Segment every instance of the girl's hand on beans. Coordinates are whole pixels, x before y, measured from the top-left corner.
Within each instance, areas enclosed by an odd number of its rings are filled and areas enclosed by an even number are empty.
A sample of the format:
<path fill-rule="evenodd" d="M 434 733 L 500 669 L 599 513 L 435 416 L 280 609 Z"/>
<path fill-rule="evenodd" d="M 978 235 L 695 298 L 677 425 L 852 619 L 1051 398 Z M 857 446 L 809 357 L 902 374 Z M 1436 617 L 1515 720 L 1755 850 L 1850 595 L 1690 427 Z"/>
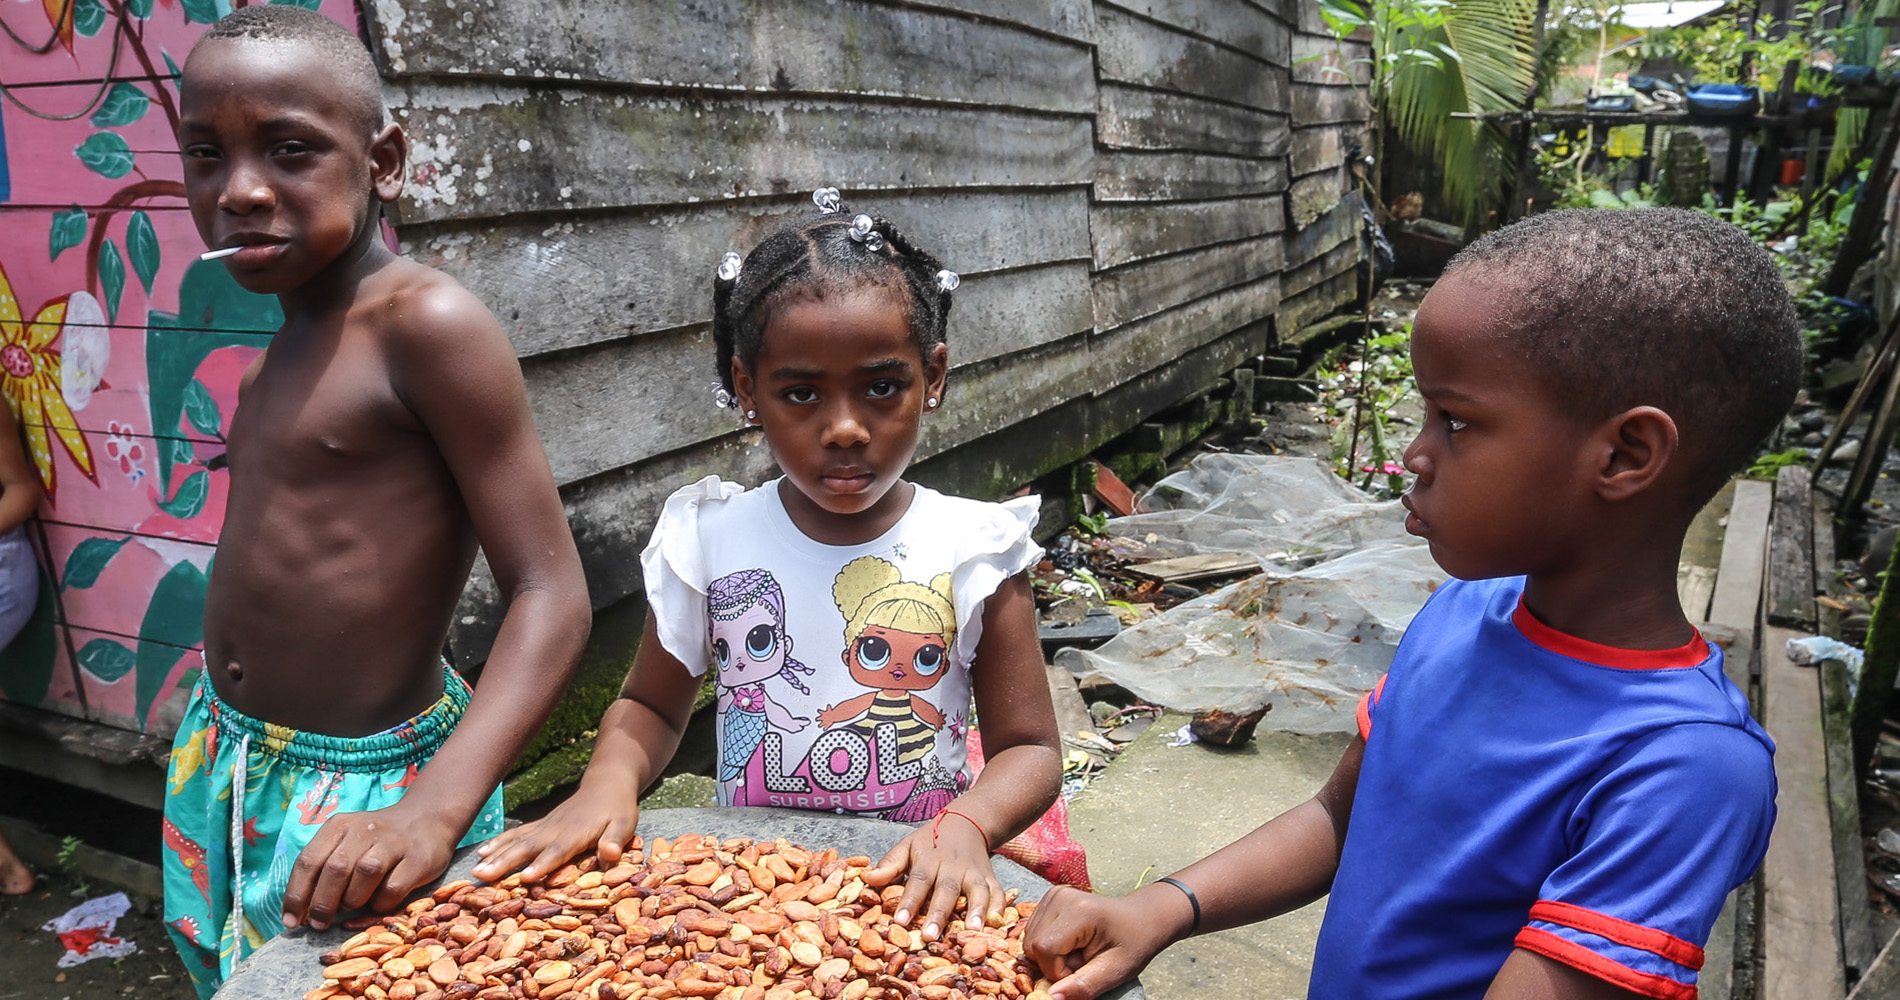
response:
<path fill-rule="evenodd" d="M 967 913 L 975 915 L 972 921 L 997 926 L 1004 903 L 1004 893 L 991 864 L 985 834 L 968 820 L 947 812 L 903 839 L 863 876 L 868 885 L 883 887 L 905 877 L 905 889 L 892 915 L 894 922 L 911 926 L 921 911 L 923 938 L 937 941 L 949 923 L 959 894 L 967 899 Z"/>

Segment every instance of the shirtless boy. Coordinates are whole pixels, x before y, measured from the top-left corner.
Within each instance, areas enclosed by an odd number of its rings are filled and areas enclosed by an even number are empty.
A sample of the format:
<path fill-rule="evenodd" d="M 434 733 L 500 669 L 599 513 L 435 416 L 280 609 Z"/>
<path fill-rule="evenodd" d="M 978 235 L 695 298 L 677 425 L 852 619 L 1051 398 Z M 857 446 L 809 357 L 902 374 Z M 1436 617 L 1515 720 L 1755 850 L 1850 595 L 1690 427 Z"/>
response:
<path fill-rule="evenodd" d="M 384 122 L 378 78 L 363 43 L 336 22 L 291 5 L 245 7 L 212 27 L 193 49 L 183 72 L 179 139 L 190 211 L 208 247 L 242 249 L 223 261 L 241 287 L 279 297 L 286 320 L 271 345 L 244 376 L 227 443 L 231 478 L 226 520 L 206 604 L 205 667 L 174 750 L 166 813 L 166 916 L 199 993 L 208 997 L 241 957 L 285 927 L 327 927 L 346 909 L 389 909 L 445 870 L 454 849 L 500 832 L 499 779 L 560 696 L 590 629 L 584 578 L 508 338 L 480 302 L 450 278 L 390 253 L 379 234 L 379 205 L 399 197 L 408 147 L 401 128 Z M 479 543 L 509 606 L 475 697 L 438 655 Z"/>

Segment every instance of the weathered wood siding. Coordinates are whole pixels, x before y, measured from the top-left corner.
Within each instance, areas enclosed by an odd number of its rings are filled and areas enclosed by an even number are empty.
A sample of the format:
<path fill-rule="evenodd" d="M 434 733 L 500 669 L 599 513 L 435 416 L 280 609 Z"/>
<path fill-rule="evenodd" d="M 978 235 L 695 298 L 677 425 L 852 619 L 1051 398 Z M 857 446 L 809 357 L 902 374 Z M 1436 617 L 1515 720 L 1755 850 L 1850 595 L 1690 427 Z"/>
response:
<path fill-rule="evenodd" d="M 1343 49 L 1327 32 L 1316 3 L 1296 4 L 1297 23 L 1292 43 L 1292 126 L 1287 203 L 1290 217 L 1286 236 L 1282 323 L 1289 334 L 1331 311 L 1341 300 L 1353 297 L 1355 285 L 1353 270 L 1362 223 L 1362 203 L 1346 161 L 1351 151 L 1365 147 L 1367 113 L 1362 90 L 1368 79 L 1369 44 L 1351 43 Z"/>
<path fill-rule="evenodd" d="M 710 278 L 722 251 L 749 248 L 779 216 L 807 208 L 810 189 L 828 184 L 907 227 L 965 278 L 950 325 L 953 382 L 945 407 L 925 424 L 917 476 L 977 495 L 1013 485 L 1072 460 L 1267 346 L 1280 308 L 1295 160 L 1297 3 L 1236 0 L 1054 0 L 1025 4 L 992 0 L 633 3 L 578 0 L 528 6 L 503 0 L 372 0 L 365 5 L 393 113 L 410 133 L 415 151 L 397 228 L 407 252 L 460 278 L 492 307 L 514 339 L 599 606 L 638 588 L 637 554 L 666 493 L 705 473 L 757 482 L 771 471 L 760 440 L 711 404 Z M 497 618 L 492 584 L 478 571 L 455 637 L 459 656 L 480 659 Z M 1309 269 L 1351 267 L 1319 254 Z M 1311 303 L 1337 288 L 1309 281 Z"/>

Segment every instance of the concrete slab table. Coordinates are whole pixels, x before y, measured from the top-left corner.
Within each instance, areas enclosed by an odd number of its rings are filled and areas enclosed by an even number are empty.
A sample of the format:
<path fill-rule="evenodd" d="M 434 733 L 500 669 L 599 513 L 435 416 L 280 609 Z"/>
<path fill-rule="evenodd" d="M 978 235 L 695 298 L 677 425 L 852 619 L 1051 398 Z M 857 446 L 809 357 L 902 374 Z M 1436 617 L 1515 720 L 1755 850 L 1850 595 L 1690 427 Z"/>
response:
<path fill-rule="evenodd" d="M 841 854 L 879 857 L 915 828 L 905 824 L 797 810 L 758 808 L 653 809 L 640 815 L 639 832 L 644 838 L 673 837 L 688 833 L 708 834 L 723 839 L 738 837 L 767 841 L 781 838 L 814 849 L 837 848 Z M 310 990 L 322 984 L 320 955 L 336 948 L 354 933 L 338 927 L 318 933 L 303 928 L 277 937 L 252 954 L 216 994 L 216 1000 L 299 1000 Z M 1004 887 L 1018 889 L 1024 899 L 1040 899 L 1050 884 L 1022 867 L 1002 858 L 994 858 L 996 873 Z M 477 857 L 472 847 L 458 851 L 442 881 L 470 878 Z M 1107 995 L 1106 1000 L 1147 1000 L 1137 982 Z M 434 884 L 416 895 L 421 896 L 433 890 Z"/>

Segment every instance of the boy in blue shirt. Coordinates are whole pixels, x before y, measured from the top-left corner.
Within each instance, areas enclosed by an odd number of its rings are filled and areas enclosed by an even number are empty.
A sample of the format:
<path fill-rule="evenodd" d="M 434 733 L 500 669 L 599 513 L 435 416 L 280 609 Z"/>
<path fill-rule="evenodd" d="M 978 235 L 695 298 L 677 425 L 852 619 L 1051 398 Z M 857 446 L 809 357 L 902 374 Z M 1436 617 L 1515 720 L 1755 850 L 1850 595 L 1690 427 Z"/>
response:
<path fill-rule="evenodd" d="M 1317 998 L 1695 998 L 1703 945 L 1726 896 L 1760 865 L 1774 818 L 1773 744 L 1722 671 L 1722 654 L 1684 618 L 1675 585 L 1686 527 L 1787 411 L 1800 377 L 1801 349 L 1792 302 L 1769 255 L 1734 227 L 1694 212 L 1662 210 L 1550 212 L 1484 237 L 1455 258 L 1417 313 L 1411 351 L 1427 421 L 1404 457 L 1417 480 L 1406 496 L 1407 524 L 1454 580 L 1434 594 L 1410 626 L 1387 675 L 1359 706 L 1359 732 L 1326 785 L 1311 799 L 1171 878 L 1119 899 L 1054 889 L 1027 927 L 1025 951 L 1053 977 L 1056 1000 L 1086 1000 L 1133 976 L 1165 946 L 1192 934 L 1268 918 L 1330 893 L 1308 995 Z"/>

